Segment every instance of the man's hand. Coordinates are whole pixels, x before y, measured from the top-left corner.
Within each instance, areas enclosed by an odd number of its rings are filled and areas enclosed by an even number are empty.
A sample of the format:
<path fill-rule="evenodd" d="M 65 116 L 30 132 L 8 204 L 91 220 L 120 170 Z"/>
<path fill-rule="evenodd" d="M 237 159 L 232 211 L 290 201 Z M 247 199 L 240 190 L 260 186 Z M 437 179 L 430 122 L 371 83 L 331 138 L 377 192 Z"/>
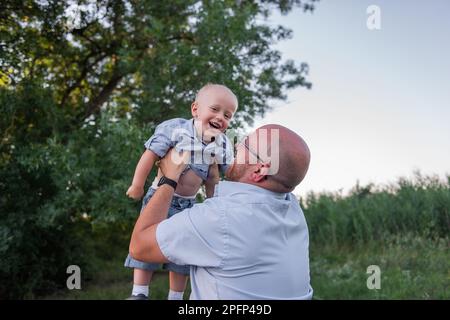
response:
<path fill-rule="evenodd" d="M 165 157 L 160 160 L 159 167 L 162 172 L 164 176 L 177 182 L 178 182 L 180 176 L 183 171 L 189 162 L 190 152 L 187 151 L 179 152 L 172 148 L 165 156 Z"/>
<path fill-rule="evenodd" d="M 144 193 L 144 188 L 142 187 L 138 187 L 134 185 L 131 185 L 125 194 L 129 197 L 135 200 L 137 200 L 141 199 Z"/>

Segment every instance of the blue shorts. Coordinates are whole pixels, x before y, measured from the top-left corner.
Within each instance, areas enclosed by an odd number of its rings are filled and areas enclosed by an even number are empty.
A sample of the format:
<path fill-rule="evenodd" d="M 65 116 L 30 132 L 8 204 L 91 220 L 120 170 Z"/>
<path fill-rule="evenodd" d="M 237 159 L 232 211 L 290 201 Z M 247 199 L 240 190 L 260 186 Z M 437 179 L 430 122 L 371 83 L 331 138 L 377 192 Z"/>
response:
<path fill-rule="evenodd" d="M 173 196 L 170 207 L 169 206 L 168 218 L 169 218 L 181 211 L 185 209 L 190 208 L 194 205 L 196 199 L 189 199 L 176 196 Z M 145 270 L 152 271 L 160 269 L 161 264 L 157 263 L 149 263 L 140 261 L 135 259 L 128 255 L 125 261 L 124 265 L 125 267 L 136 268 Z M 164 269 L 185 275 L 189 275 L 190 271 L 190 265 L 177 265 L 170 262 L 162 265 Z M 143 200 L 143 204 L 141 210 L 142 211 L 156 190 L 150 187 Z"/>

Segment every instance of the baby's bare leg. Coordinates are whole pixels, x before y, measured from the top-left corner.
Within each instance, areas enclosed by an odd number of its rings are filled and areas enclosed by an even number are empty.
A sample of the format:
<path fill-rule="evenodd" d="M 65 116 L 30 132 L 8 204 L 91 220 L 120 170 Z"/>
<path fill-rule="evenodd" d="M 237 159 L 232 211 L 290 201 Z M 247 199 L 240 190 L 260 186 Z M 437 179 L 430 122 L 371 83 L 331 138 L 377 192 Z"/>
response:
<path fill-rule="evenodd" d="M 169 273 L 170 289 L 171 291 L 183 293 L 186 287 L 188 276 L 186 276 L 182 274 L 171 271 Z"/>
<path fill-rule="evenodd" d="M 149 284 L 153 274 L 153 272 L 151 271 L 135 268 L 133 270 L 133 287 L 131 296 L 126 300 L 147 300 L 149 296 Z"/>
<path fill-rule="evenodd" d="M 149 285 L 149 283 L 152 277 L 153 273 L 154 272 L 146 270 L 135 268 L 134 271 L 134 281 L 133 279 L 134 284 L 139 285 Z"/>

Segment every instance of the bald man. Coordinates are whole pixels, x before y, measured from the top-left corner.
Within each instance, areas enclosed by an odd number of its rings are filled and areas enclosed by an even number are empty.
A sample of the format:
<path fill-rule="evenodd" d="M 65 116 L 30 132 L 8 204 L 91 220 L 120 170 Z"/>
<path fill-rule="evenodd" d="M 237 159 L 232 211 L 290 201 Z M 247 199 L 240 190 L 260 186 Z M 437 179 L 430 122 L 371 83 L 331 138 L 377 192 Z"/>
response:
<path fill-rule="evenodd" d="M 168 183 L 163 183 L 151 199 L 137 221 L 130 241 L 130 253 L 135 259 L 151 262 L 171 262 L 182 265 L 190 265 L 191 299 L 311 299 L 313 291 L 310 285 L 308 248 L 309 240 L 307 225 L 298 201 L 291 192 L 305 177 L 310 161 L 310 153 L 307 145 L 302 138 L 292 131 L 279 125 L 268 125 L 259 128 L 236 146 L 235 160 L 226 173 L 227 181 L 219 182 L 216 188 L 214 197 L 181 212 L 170 219 L 166 220 L 168 208 L 178 180 L 188 158 L 186 154 L 180 155 L 172 150 L 161 162 L 160 167 Z"/>

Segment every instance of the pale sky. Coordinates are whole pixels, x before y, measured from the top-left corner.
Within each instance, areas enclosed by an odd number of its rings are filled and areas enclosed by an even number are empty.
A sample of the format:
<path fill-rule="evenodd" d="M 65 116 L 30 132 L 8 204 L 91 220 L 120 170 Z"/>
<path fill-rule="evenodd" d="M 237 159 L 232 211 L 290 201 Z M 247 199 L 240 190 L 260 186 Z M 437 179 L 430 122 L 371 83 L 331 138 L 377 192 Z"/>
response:
<path fill-rule="evenodd" d="M 309 80 L 314 84 L 311 90 L 300 88 L 289 92 L 287 102 L 276 103 L 277 107 L 261 120 L 257 120 L 253 128 L 269 123 L 278 123 L 295 131 L 306 140 L 311 150 L 312 158 L 308 175 L 294 193 L 304 195 L 309 191 L 347 191 L 359 180 L 362 185 L 371 182 L 382 184 L 394 182 L 400 177 L 412 177 L 413 170 L 420 170 L 424 174 L 437 174 L 443 177 L 450 171 L 450 1 L 443 0 L 423 1 L 384 1 L 346 0 L 342 1 L 320 0 L 313 14 L 294 11 L 286 16 L 274 15 L 269 19 L 271 23 L 285 25 L 293 30 L 293 38 L 277 45 L 284 58 L 308 63 L 310 67 Z M 381 30 L 369 30 L 366 25 L 369 14 L 365 12 L 369 5 L 377 5 L 381 11 Z"/>

